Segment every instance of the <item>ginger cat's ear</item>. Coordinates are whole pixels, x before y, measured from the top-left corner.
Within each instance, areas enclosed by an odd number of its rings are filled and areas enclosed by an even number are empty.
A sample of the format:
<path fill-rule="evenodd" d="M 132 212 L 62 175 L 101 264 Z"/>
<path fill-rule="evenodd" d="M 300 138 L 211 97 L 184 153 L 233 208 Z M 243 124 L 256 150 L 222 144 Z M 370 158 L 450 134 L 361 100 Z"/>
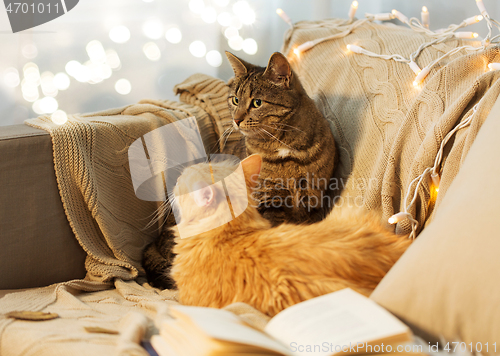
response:
<path fill-rule="evenodd" d="M 231 53 L 226 51 L 225 53 L 231 65 L 235 75 L 237 77 L 245 75 L 253 68 L 255 67 L 255 66 L 237 57 Z"/>
<path fill-rule="evenodd" d="M 253 187 L 256 183 L 261 170 L 262 159 L 259 154 L 254 154 L 241 161 L 241 163 L 247 183 L 248 187 Z"/>
<path fill-rule="evenodd" d="M 200 207 L 206 207 L 210 205 L 214 200 L 214 193 L 213 188 L 204 182 L 197 182 L 193 187 L 193 192 L 191 193 L 196 204 Z"/>
<path fill-rule="evenodd" d="M 279 85 L 283 85 L 288 88 L 290 85 L 290 81 L 292 74 L 291 68 L 289 63 L 285 56 L 278 52 L 275 52 L 270 58 L 268 65 L 263 75 L 266 78 Z"/>

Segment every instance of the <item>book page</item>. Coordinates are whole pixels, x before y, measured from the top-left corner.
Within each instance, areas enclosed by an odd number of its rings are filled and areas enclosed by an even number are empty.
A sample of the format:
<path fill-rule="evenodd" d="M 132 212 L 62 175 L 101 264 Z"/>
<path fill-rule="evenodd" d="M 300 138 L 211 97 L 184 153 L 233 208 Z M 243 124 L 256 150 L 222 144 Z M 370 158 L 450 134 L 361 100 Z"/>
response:
<path fill-rule="evenodd" d="M 291 350 L 294 355 L 312 355 L 321 356 L 344 352 L 349 353 L 364 352 L 364 347 L 360 344 L 397 335 L 408 335 L 400 338 L 404 341 L 409 338 L 410 332 L 409 328 L 390 313 L 368 298 L 350 289 L 343 290 L 312 299 L 292 306 L 277 314 L 268 324 L 265 329 L 267 333 L 284 343 Z"/>
<path fill-rule="evenodd" d="M 163 338 L 158 335 L 153 335 L 151 338 L 151 344 L 156 352 L 159 356 L 178 356 L 178 355 L 168 344 Z"/>
<path fill-rule="evenodd" d="M 169 309 L 174 317 L 178 317 L 177 311 L 186 316 L 203 332 L 216 340 L 220 340 L 247 345 L 253 345 L 285 355 L 291 355 L 290 351 L 278 341 L 267 335 L 245 324 L 235 315 L 228 311 L 211 308 L 184 306 L 179 306 L 170 306 Z"/>

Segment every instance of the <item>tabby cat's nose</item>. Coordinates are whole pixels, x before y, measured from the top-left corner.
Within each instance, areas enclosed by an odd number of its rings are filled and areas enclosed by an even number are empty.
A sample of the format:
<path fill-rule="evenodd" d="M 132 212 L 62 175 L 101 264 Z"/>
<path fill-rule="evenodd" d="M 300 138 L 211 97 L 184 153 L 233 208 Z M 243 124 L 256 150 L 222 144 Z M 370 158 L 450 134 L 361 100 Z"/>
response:
<path fill-rule="evenodd" d="M 239 128 L 241 122 L 245 120 L 243 119 L 236 119 L 235 117 L 234 121 Z"/>

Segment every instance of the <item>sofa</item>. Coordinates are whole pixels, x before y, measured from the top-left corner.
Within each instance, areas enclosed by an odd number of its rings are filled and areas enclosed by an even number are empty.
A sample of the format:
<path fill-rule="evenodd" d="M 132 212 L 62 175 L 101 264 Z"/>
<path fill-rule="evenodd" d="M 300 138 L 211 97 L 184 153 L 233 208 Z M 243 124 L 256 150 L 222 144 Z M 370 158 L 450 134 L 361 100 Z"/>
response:
<path fill-rule="evenodd" d="M 500 54 L 496 45 L 478 53 L 458 53 L 433 68 L 423 86 L 416 89 L 411 85 L 414 75 L 406 64 L 347 52 L 346 45 L 354 42 L 374 52 L 409 55 L 414 47 L 427 40 L 425 35 L 405 28 L 366 22 L 354 28 L 343 20 L 300 23 L 288 32 L 281 52 L 289 56 L 293 69 L 330 123 L 339 150 L 339 163 L 334 175 L 340 184 L 339 193 L 345 203 L 361 201 L 364 208 L 379 211 L 385 220 L 404 209 L 417 223 L 404 219 L 395 224 L 395 231 L 404 235 L 414 231 L 416 239 L 370 297 L 401 319 L 430 343 L 463 342 L 474 351 L 489 355 L 499 353 L 492 345 L 500 339 L 500 310 L 497 306 L 500 295 L 500 240 L 496 222 L 500 209 L 500 188 L 496 182 L 500 171 L 499 153 L 500 117 L 500 74 L 486 71 L 488 63 L 500 61 Z M 144 352 L 138 343 L 115 336 L 83 333 L 80 327 L 91 324 L 121 330 L 138 327 L 130 313 L 143 313 L 149 320 L 141 335 L 147 339 L 155 330 L 152 321 L 163 312 L 163 306 L 176 302 L 175 291 L 161 291 L 147 285 L 140 262 L 142 249 L 158 235 L 157 226 L 146 230 L 147 217 L 157 209 L 157 202 L 142 201 L 135 196 L 125 151 L 132 142 L 159 127 L 187 117 L 196 117 L 205 148 L 242 157 L 242 137 L 235 131 L 225 143 L 217 139 L 232 123 L 226 104 L 227 83 L 198 73 L 175 87 L 180 101 L 150 100 L 98 113 L 69 116 L 69 122 L 59 127 L 46 117 L 28 120 L 27 124 L 0 128 L 0 193 L 1 287 L 0 314 L 18 308 L 58 312 L 63 318 L 48 322 L 49 327 L 29 325 L 0 316 L 0 355 L 33 354 L 107 354 L 120 349 L 123 355 Z M 423 51 L 420 63 L 427 63 L 460 44 L 460 39 L 432 46 Z M 441 154 L 439 191 L 425 175 L 416 189 L 414 180 L 435 163 L 437 154 Z M 292 57 L 297 45 L 334 33 L 347 33 L 330 41 L 324 41 L 298 56 Z M 467 125 L 453 133 L 446 145 L 440 146 L 448 133 L 467 119 Z M 415 196 L 413 205 L 407 206 L 405 196 Z M 29 289 L 19 294 L 11 293 L 13 289 Z M 255 318 L 265 323 L 265 316 L 254 314 Z"/>
<path fill-rule="evenodd" d="M 3 290 L 40 287 L 63 281 L 83 278 L 85 274 L 84 262 L 85 253 L 75 238 L 64 212 L 57 185 L 53 162 L 52 142 L 48 132 L 25 125 L 15 125 L 0 127 L 0 148 L 2 155 L 0 171 L 1 191 L 0 220 L 0 231 L 2 250 L 0 266 L 3 276 L 0 281 L 0 289 Z"/>

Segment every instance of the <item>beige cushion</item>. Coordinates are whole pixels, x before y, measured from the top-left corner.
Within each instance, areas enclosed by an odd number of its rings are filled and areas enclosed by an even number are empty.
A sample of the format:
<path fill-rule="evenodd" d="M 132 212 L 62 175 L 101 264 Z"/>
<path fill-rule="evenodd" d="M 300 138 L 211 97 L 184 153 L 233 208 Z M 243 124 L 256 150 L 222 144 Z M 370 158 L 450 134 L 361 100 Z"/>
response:
<path fill-rule="evenodd" d="M 371 296 L 374 300 L 428 336 L 443 337 L 451 341 L 458 340 L 483 346 L 482 354 L 494 354 L 492 343 L 497 342 L 497 354 L 500 349 L 500 238 L 498 223 L 500 216 L 500 159 L 500 100 L 497 100 L 468 154 L 459 172 L 438 209 L 434 219 L 383 280 Z M 486 341 L 490 345 L 488 353 L 485 348 Z"/>

